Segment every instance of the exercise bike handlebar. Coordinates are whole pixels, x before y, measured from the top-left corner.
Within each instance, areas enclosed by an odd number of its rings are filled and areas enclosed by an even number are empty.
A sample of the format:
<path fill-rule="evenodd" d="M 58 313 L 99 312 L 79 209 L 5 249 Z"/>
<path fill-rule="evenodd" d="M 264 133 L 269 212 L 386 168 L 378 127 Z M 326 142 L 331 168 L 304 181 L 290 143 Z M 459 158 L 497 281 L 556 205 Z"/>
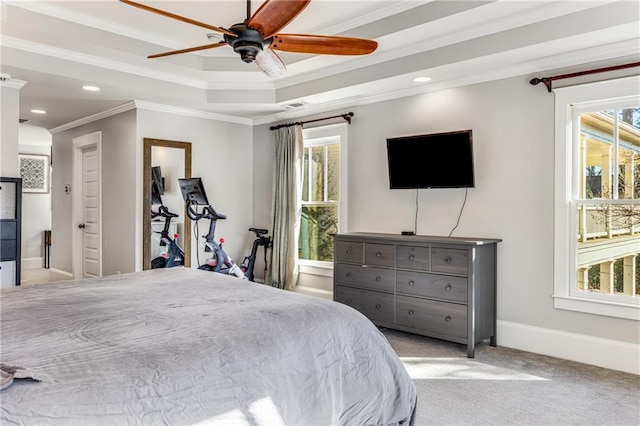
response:
<path fill-rule="evenodd" d="M 187 204 L 187 216 L 192 220 L 196 221 L 202 219 L 208 219 L 214 221 L 227 219 L 226 215 L 216 212 L 212 206 L 208 205 L 204 207 L 201 213 L 197 213 L 197 208 L 198 204 L 194 202 L 188 201 Z"/>
<path fill-rule="evenodd" d="M 162 205 L 160 205 L 157 212 L 152 211 L 151 209 L 151 214 L 152 218 L 154 218 L 160 216 L 166 218 L 170 218 L 177 217 L 180 215 L 172 213 L 171 213 L 166 206 Z"/>

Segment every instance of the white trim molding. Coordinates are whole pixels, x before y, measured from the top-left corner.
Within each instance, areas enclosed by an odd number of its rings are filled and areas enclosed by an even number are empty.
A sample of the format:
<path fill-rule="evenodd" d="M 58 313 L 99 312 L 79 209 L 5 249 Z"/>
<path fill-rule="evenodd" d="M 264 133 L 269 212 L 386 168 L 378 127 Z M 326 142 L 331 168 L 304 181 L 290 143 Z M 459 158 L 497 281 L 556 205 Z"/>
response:
<path fill-rule="evenodd" d="M 630 373 L 640 375 L 640 344 L 625 342 L 527 325 L 499 320 L 497 324 L 497 330 L 498 346 L 506 347 L 582 363 Z"/>
<path fill-rule="evenodd" d="M 33 257 L 31 258 L 22 258 L 21 261 L 21 266 L 23 270 L 34 270 L 41 269 L 43 264 L 43 257 Z"/>
<path fill-rule="evenodd" d="M 303 294 L 315 297 L 318 297 L 329 300 L 333 300 L 333 292 L 327 290 L 315 288 L 314 287 L 302 286 L 298 285 L 295 289 L 295 293 Z"/>
<path fill-rule="evenodd" d="M 640 321 L 640 302 L 637 297 L 633 297 L 578 291 L 576 287 L 576 262 L 577 238 L 574 230 L 578 230 L 577 217 L 573 204 L 577 197 L 577 184 L 574 178 L 578 173 L 577 169 L 578 147 L 576 140 L 579 129 L 574 112 L 599 108 L 609 105 L 637 105 L 640 100 L 640 75 L 554 89 L 555 99 L 555 145 L 554 184 L 555 188 L 554 201 L 554 308 Z"/>

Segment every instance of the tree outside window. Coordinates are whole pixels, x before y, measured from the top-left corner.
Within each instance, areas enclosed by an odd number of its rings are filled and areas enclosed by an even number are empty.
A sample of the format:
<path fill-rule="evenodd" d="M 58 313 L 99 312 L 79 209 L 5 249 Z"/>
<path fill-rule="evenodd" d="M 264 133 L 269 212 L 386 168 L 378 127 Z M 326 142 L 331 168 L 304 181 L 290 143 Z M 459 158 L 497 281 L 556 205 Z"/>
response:
<path fill-rule="evenodd" d="M 324 262 L 333 262 L 333 235 L 338 232 L 340 191 L 340 147 L 339 138 L 329 138 L 318 141 L 305 141 L 303 164 L 302 209 L 299 243 L 299 259 Z"/>

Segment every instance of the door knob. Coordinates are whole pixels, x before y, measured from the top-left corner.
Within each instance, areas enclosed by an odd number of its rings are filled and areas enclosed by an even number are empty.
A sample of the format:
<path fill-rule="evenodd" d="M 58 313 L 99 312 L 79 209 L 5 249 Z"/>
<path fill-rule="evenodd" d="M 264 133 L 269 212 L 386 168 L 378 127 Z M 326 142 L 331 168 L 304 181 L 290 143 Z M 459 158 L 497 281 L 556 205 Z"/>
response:
<path fill-rule="evenodd" d="M 79 229 L 83 229 L 85 228 L 85 224 L 79 224 L 78 227 Z"/>

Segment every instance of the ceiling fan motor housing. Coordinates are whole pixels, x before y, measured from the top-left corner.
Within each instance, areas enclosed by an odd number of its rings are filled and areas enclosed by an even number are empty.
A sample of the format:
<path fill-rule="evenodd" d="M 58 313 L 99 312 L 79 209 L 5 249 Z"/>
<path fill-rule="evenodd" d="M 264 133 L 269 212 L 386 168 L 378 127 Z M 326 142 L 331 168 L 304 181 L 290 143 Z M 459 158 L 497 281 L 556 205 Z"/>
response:
<path fill-rule="evenodd" d="M 269 47 L 273 39 L 272 37 L 264 40 L 258 31 L 249 28 L 243 23 L 234 25 L 229 29 L 237 35 L 235 37 L 224 33 L 224 38 L 228 45 L 232 47 L 236 53 L 240 55 L 242 60 L 246 63 L 250 63 L 254 61 L 259 53 L 264 49 Z"/>

